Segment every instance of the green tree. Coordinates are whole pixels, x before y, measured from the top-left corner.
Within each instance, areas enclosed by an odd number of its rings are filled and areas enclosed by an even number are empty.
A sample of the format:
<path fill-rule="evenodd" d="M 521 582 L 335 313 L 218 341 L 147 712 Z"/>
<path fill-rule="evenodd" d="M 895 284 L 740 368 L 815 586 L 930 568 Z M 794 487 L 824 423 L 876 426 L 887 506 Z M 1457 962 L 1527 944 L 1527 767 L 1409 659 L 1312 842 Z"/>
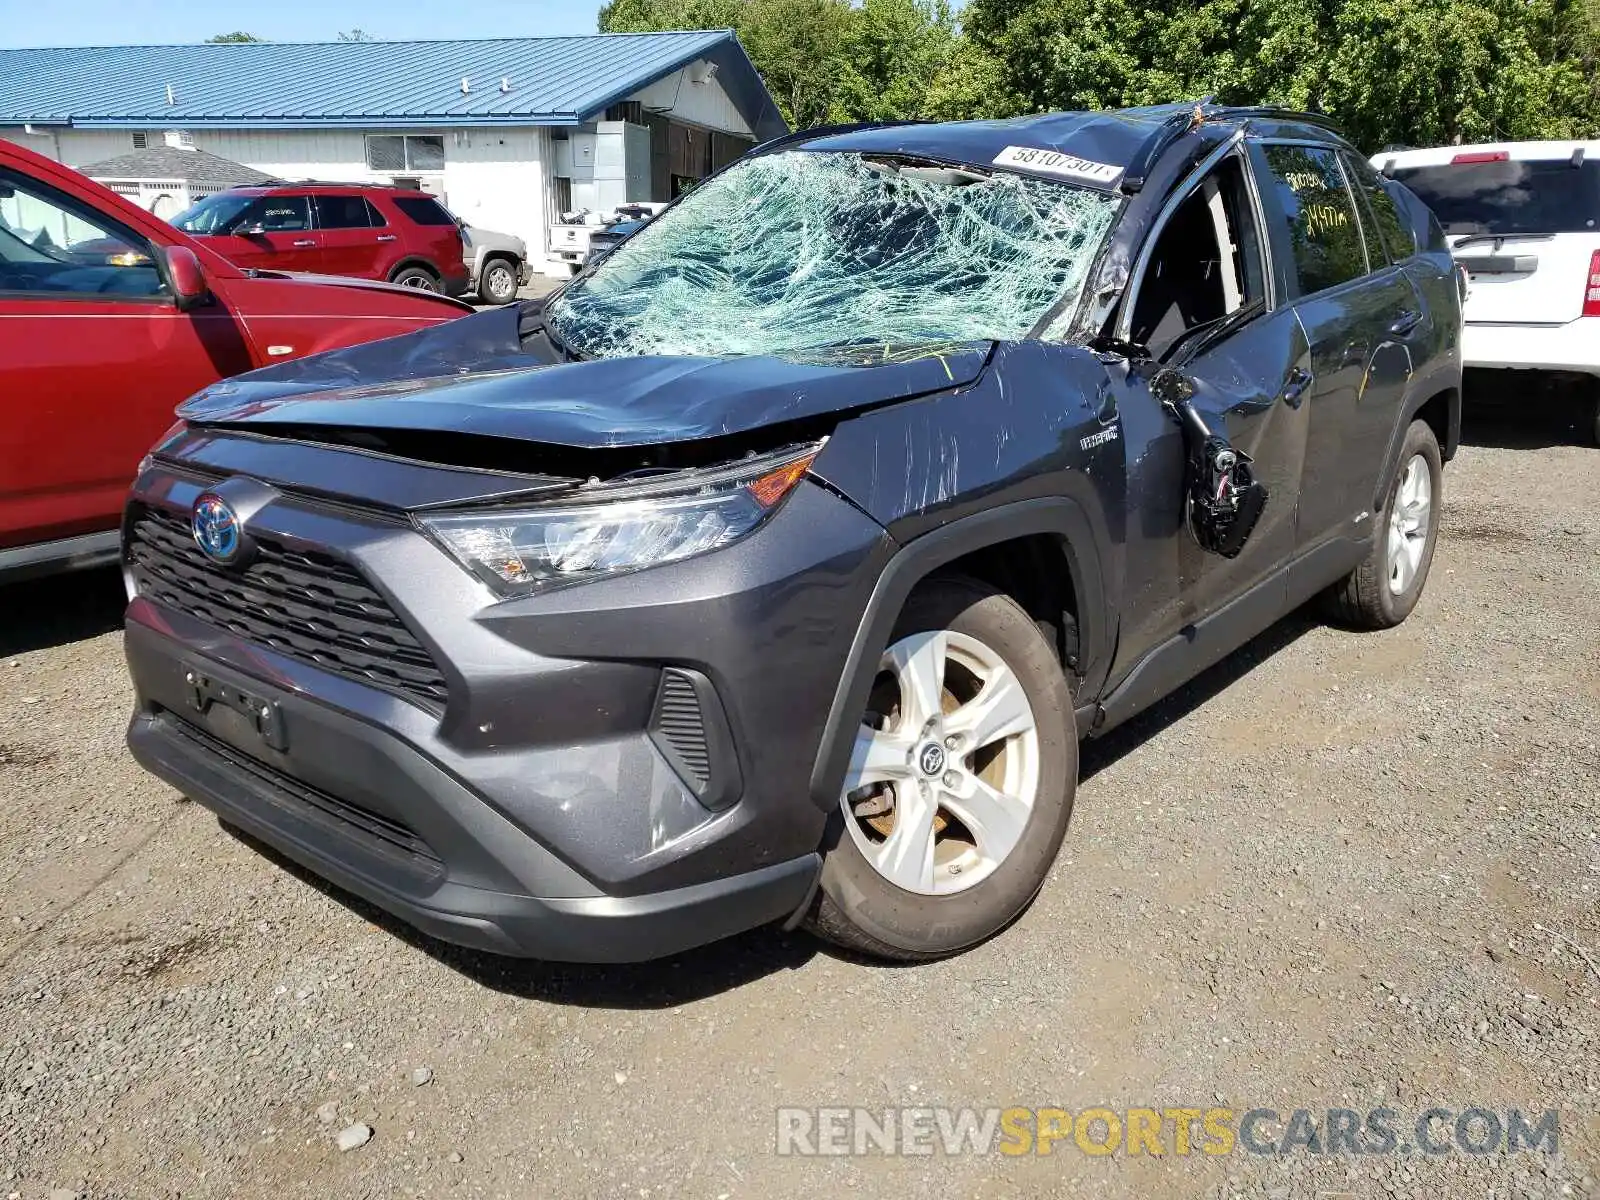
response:
<path fill-rule="evenodd" d="M 1372 150 L 1389 143 L 1432 144 L 1491 139 L 1591 136 L 1600 128 L 1600 69 L 1597 64 L 1596 0 L 1173 0 L 1154 12 L 1123 0 L 973 0 L 964 13 L 965 34 L 997 64 L 1004 104 L 1019 112 L 1191 99 L 1209 94 L 1226 103 L 1269 104 L 1327 112 L 1360 144 Z"/>
<path fill-rule="evenodd" d="M 341 42 L 368 42 L 376 40 L 374 36 L 359 28 L 354 28 L 350 30 L 338 32 L 335 39 Z"/>
<path fill-rule="evenodd" d="M 935 46 L 955 39 L 954 22 L 940 0 L 867 0 L 859 10 L 845 0 L 612 0 L 599 11 L 602 32 L 635 32 L 676 29 L 733 28 L 790 124 L 800 129 L 833 120 L 880 119 L 916 115 L 930 77 L 924 77 L 920 90 L 911 81 L 912 74 L 943 61 Z M 883 90 L 893 91 L 893 101 L 881 100 Z M 913 35 L 919 31 L 928 34 L 925 44 Z"/>
<path fill-rule="evenodd" d="M 218 34 L 204 40 L 208 43 L 212 44 L 233 43 L 260 43 L 266 40 L 250 33 L 241 31 L 235 31 L 228 33 Z"/>
<path fill-rule="evenodd" d="M 842 71 L 833 116 L 841 120 L 891 120 L 932 117 L 932 95 L 941 76 L 952 67 L 959 35 L 948 0 L 864 0 L 850 15 L 842 46 Z"/>

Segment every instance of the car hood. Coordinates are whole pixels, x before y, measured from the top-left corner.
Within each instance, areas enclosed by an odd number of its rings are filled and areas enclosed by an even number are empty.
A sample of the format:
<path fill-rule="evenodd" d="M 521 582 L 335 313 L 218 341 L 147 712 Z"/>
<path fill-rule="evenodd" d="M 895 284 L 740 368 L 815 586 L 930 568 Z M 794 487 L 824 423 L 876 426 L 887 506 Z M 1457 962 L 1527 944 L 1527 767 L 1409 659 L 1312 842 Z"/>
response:
<path fill-rule="evenodd" d="M 581 448 L 630 447 L 706 439 L 894 402 L 969 384 L 980 375 L 993 345 L 985 341 L 907 351 L 859 348 L 804 362 L 766 357 L 639 357 L 567 362 L 544 336 L 538 303 L 493 310 L 411 334 L 289 362 L 219 382 L 184 404 L 178 415 L 194 423 L 261 428 L 275 425 L 455 432 Z"/>

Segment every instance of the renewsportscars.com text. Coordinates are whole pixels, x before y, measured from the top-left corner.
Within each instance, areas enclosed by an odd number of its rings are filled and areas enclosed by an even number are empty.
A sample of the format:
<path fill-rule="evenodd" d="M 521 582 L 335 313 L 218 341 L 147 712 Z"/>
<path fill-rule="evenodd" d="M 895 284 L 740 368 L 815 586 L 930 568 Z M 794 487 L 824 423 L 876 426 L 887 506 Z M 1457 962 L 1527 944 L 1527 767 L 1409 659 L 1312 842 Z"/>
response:
<path fill-rule="evenodd" d="M 826 1106 L 814 1108 L 787 1107 L 776 1110 L 776 1153 L 787 1156 L 910 1155 L 1048 1155 L 1059 1152 L 1091 1155 L 1166 1156 L 1252 1154 L 1438 1155 L 1533 1151 L 1554 1155 L 1559 1150 L 1559 1119 L 1556 1109 L 1533 1114 L 1475 1106 L 1458 1109 L 1431 1108 L 1410 1116 L 1389 1108 L 1279 1111 L 1271 1108 L 1175 1107 L 1091 1107 L 1075 1111 L 1051 1107 L 908 1107 L 877 1109 Z"/>

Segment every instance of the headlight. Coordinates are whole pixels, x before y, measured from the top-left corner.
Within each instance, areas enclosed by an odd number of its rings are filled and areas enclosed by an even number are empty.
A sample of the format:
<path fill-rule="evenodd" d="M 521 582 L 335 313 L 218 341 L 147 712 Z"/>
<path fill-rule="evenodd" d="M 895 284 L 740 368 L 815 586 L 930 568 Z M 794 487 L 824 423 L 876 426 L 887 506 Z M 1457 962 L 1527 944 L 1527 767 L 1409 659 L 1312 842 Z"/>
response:
<path fill-rule="evenodd" d="M 475 574 L 503 591 L 523 591 L 557 583 L 574 582 L 684 559 L 726 546 L 751 532 L 772 513 L 803 476 L 823 444 L 819 442 L 713 469 L 675 474 L 669 478 L 594 487 L 579 501 L 564 501 L 536 507 L 420 517 L 417 522 Z"/>

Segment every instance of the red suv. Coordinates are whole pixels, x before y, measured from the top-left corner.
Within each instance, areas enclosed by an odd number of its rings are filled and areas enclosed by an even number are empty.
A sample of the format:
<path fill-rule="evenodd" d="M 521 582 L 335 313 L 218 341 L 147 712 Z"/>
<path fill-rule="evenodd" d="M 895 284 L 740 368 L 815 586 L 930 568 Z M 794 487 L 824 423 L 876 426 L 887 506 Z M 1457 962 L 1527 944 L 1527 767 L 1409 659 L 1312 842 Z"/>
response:
<path fill-rule="evenodd" d="M 202 199 L 171 220 L 178 229 L 203 240 L 239 267 L 354 276 L 458 295 L 469 288 L 461 231 L 456 219 L 433 198 L 424 192 L 387 186 L 303 183 L 234 188 Z"/>
<path fill-rule="evenodd" d="M 208 247 L 76 172 L 0 138 L 0 462 L 0 579 L 114 559 L 123 499 L 143 454 L 172 422 L 175 406 L 218 379 L 276 362 L 411 331 L 471 312 L 469 306 L 439 295 L 349 278 L 310 282 L 268 271 L 245 272 Z"/>

